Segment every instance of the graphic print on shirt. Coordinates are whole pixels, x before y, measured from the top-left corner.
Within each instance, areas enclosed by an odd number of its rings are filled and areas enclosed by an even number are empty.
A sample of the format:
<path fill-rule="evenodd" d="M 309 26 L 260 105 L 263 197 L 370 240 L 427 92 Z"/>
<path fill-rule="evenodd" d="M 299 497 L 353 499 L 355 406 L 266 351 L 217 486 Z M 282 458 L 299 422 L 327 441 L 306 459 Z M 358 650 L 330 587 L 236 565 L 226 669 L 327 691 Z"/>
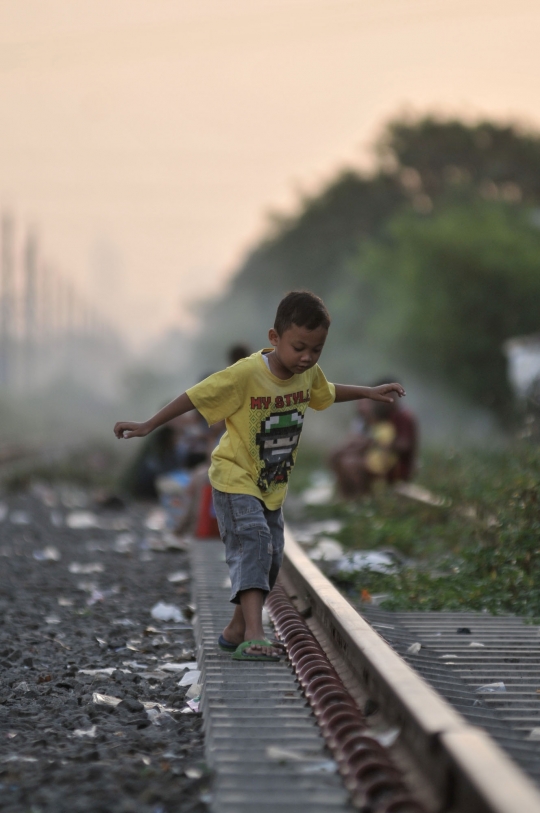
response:
<path fill-rule="evenodd" d="M 298 445 L 303 424 L 303 414 L 297 409 L 287 411 L 278 413 L 272 413 L 261 422 L 261 430 L 256 436 L 256 440 L 262 465 L 259 476 L 258 485 L 262 491 L 267 491 L 272 484 L 286 484 L 294 463 L 294 453 Z"/>

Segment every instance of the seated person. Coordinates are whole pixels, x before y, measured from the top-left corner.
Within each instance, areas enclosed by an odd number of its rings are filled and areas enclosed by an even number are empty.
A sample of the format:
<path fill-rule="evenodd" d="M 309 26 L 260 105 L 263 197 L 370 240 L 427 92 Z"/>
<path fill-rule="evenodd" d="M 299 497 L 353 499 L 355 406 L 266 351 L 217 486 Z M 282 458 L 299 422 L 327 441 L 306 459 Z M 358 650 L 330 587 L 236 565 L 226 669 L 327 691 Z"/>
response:
<path fill-rule="evenodd" d="M 418 436 L 417 421 L 410 412 L 400 407 L 396 399 L 392 404 L 371 401 L 366 399 L 358 402 L 356 419 L 353 424 L 353 431 L 344 444 L 331 454 L 330 465 L 337 477 L 338 489 L 344 498 L 352 498 L 369 492 L 376 481 L 391 483 L 401 480 L 410 480 L 413 474 L 417 448 Z M 385 379 L 374 386 L 389 382 Z"/>

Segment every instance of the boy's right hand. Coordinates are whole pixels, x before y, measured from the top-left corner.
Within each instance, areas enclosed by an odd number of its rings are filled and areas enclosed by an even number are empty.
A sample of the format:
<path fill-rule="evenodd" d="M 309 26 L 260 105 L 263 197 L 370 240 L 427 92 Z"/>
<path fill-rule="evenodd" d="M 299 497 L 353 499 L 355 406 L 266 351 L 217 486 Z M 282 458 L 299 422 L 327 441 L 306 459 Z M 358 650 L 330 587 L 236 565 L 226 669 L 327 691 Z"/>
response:
<path fill-rule="evenodd" d="M 150 433 L 151 430 L 147 422 L 140 423 L 134 422 L 117 422 L 114 427 L 114 433 L 118 439 L 129 439 L 133 437 L 143 437 Z"/>

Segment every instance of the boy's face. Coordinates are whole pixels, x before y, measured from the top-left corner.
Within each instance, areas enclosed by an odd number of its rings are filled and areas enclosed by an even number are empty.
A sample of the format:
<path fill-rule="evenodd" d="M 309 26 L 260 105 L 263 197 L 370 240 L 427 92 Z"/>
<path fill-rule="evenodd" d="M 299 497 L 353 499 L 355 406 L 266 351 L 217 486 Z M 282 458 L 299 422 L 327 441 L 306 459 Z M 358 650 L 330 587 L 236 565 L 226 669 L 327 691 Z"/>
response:
<path fill-rule="evenodd" d="M 312 331 L 294 324 L 280 335 L 273 328 L 269 332 L 269 339 L 275 350 L 276 358 L 283 368 L 292 374 L 299 374 L 314 366 L 317 362 L 321 354 L 329 331 L 321 326 Z"/>

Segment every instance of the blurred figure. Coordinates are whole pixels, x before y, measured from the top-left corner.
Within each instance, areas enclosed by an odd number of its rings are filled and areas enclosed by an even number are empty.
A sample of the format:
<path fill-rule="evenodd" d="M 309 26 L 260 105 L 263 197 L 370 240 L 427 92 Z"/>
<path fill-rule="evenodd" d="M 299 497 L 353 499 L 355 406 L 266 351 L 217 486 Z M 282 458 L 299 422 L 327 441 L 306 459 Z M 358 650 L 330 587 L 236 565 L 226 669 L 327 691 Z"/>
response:
<path fill-rule="evenodd" d="M 351 499 L 370 492 L 375 482 L 382 481 L 390 484 L 400 480 L 409 480 L 413 476 L 418 444 L 418 432 L 417 421 L 408 410 L 401 408 L 396 397 L 392 404 L 365 399 L 357 402 L 357 414 L 353 422 L 352 432 L 343 445 L 334 451 L 330 458 L 330 465 L 336 476 L 340 495 L 346 499 Z M 388 379 L 377 382 L 374 386 L 389 383 Z"/>

